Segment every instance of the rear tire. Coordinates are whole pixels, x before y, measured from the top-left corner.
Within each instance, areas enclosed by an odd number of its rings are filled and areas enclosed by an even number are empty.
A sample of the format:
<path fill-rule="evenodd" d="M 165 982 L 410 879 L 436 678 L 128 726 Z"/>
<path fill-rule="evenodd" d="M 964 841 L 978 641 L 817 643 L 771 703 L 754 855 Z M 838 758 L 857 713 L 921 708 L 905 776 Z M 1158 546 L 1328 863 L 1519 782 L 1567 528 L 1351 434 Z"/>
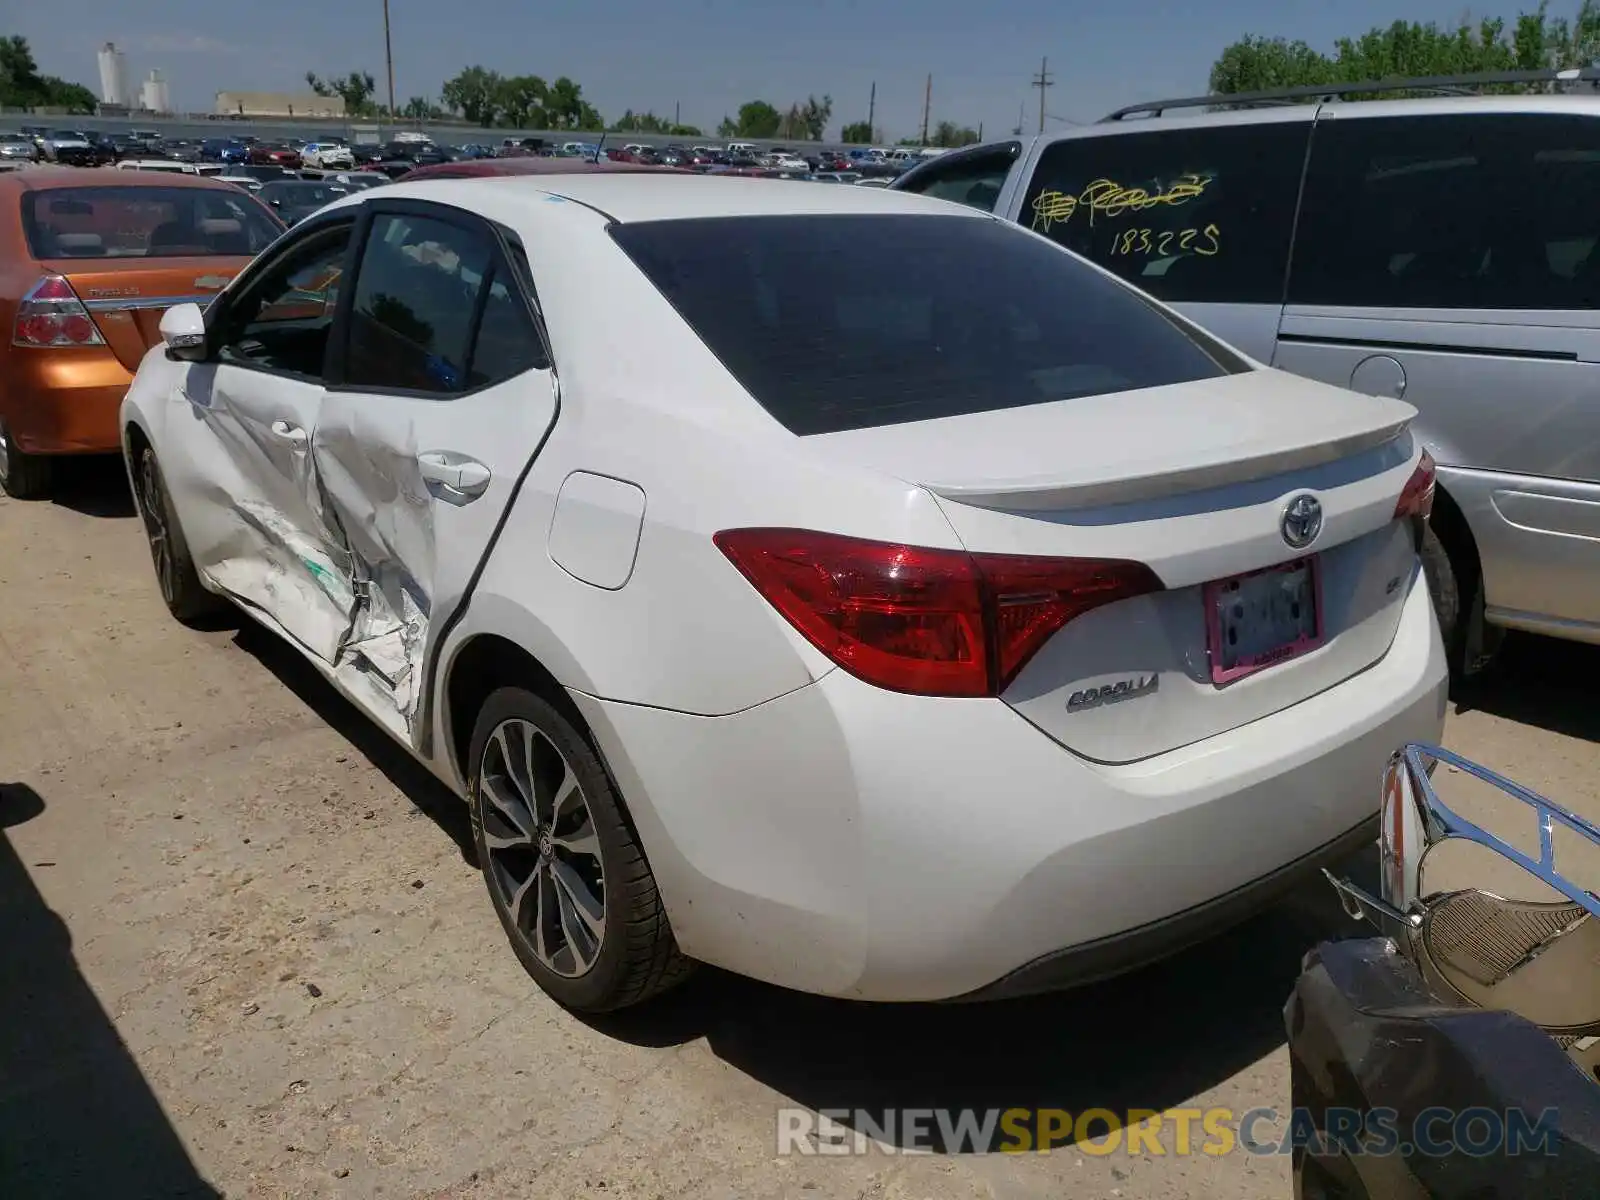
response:
<path fill-rule="evenodd" d="M 584 1013 L 600 1013 L 637 1005 L 684 980 L 693 967 L 677 948 L 653 875 L 609 778 L 589 742 L 569 718 L 544 699 L 522 688 L 508 687 L 492 692 L 478 716 L 471 739 L 469 793 L 475 842 L 491 901 L 519 960 L 542 989 L 564 1007 Z"/>
<path fill-rule="evenodd" d="M 160 592 L 169 612 L 182 623 L 191 624 L 216 614 L 226 608 L 226 602 L 204 588 L 174 512 L 154 450 L 146 444 L 137 450 L 134 459 L 135 500 L 144 525 Z"/>
<path fill-rule="evenodd" d="M 1457 572 L 1446 549 L 1431 525 L 1426 525 L 1419 553 L 1437 617 L 1442 638 L 1451 662 L 1452 673 L 1456 672 L 1460 657 L 1458 650 L 1461 627 L 1461 598 Z"/>
<path fill-rule="evenodd" d="M 16 499 L 30 500 L 43 498 L 48 494 L 53 476 L 53 461 L 48 457 L 31 454 L 18 449 L 5 425 L 0 422 L 0 486 L 6 494 Z"/>
<path fill-rule="evenodd" d="M 1438 618 L 1450 673 L 1453 680 L 1462 681 L 1480 673 L 1489 664 L 1503 639 L 1503 630 L 1488 624 L 1485 618 L 1485 601 L 1481 570 L 1470 550 L 1455 544 L 1454 552 L 1438 537 L 1431 524 L 1425 527 L 1420 556 Z"/>

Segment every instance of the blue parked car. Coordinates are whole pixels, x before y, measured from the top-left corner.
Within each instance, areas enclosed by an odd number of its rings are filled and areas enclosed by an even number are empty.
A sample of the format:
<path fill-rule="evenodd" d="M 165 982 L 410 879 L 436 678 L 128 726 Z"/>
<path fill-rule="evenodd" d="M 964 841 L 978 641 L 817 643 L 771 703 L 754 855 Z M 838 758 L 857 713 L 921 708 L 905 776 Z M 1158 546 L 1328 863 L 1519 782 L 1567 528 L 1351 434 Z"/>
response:
<path fill-rule="evenodd" d="M 200 157 L 202 161 L 230 164 L 242 164 L 248 161 L 249 147 L 242 142 L 230 139 L 206 139 L 200 147 Z"/>

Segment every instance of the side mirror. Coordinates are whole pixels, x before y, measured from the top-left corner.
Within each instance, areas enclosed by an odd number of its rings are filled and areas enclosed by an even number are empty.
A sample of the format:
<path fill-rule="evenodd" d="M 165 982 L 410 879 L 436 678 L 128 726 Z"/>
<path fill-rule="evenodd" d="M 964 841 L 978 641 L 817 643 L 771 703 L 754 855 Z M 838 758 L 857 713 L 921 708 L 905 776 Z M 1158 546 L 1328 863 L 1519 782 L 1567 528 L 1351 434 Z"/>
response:
<path fill-rule="evenodd" d="M 207 335 L 203 313 L 199 305 L 192 303 L 182 303 L 168 309 L 163 315 L 159 324 L 159 330 L 170 356 L 190 361 L 199 361 L 205 354 Z"/>

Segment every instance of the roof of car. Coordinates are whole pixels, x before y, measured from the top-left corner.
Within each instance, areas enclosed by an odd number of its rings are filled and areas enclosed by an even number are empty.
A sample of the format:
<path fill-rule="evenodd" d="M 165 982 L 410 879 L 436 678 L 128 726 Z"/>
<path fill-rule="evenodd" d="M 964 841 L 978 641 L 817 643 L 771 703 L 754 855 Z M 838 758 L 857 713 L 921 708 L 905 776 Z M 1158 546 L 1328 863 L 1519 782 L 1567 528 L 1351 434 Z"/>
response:
<path fill-rule="evenodd" d="M 411 186 L 406 180 L 381 190 L 385 198 L 411 194 L 419 198 L 435 199 L 471 209 L 476 198 L 501 205 L 525 192 L 528 201 L 545 201 L 552 197 L 579 202 L 623 223 L 691 218 L 799 214 L 903 213 L 989 216 L 973 209 L 907 193 L 817 186 L 805 182 L 676 174 L 601 172 L 523 178 L 479 179 L 442 179 Z"/>
<path fill-rule="evenodd" d="M 47 167 L 31 170 L 0 173 L 0 189 L 8 188 L 16 192 L 62 188 L 127 187 L 194 187 L 218 190 L 237 191 L 229 184 L 219 181 L 217 177 L 170 171 L 150 171 L 109 169 L 92 171 L 68 167 Z"/>

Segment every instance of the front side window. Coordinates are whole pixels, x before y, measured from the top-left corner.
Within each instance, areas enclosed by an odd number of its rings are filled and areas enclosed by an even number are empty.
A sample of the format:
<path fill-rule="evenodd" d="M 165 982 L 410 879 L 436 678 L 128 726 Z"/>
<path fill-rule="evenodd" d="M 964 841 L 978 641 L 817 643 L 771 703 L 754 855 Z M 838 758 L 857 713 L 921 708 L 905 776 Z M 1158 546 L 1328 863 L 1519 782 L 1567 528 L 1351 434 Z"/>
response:
<path fill-rule="evenodd" d="M 22 203 L 23 221 L 31 253 L 38 259 L 95 257 L 134 258 L 221 256 L 251 256 L 266 248 L 283 232 L 283 225 L 257 202 L 230 189 L 93 185 L 43 189 L 24 193 Z"/>
<path fill-rule="evenodd" d="M 1020 218 L 1022 223 L 1167 302 L 1281 303 L 1309 123 L 1297 121 L 1175 130 L 1130 132 L 1067 138 L 1045 147 L 1026 192 Z"/>
<path fill-rule="evenodd" d="M 1005 181 L 1020 152 L 1020 143 L 1012 142 L 1000 147 L 992 147 L 977 151 L 951 152 L 933 164 L 916 171 L 913 175 L 895 185 L 897 189 L 964 204 L 988 212 L 993 211 Z"/>
<path fill-rule="evenodd" d="M 824 214 L 668 220 L 614 225 L 613 238 L 753 398 L 792 433 L 808 435 L 948 417 L 1181 383 L 1249 369 L 1226 349 L 1181 327 L 1145 298 L 1006 223 L 964 214 Z M 839 263 L 892 262 L 887 271 L 841 271 Z"/>
<path fill-rule="evenodd" d="M 1591 117 L 1527 113 L 1320 120 L 1314 138 L 1289 289 L 1290 302 L 1318 305 L 1403 308 L 1588 309 L 1600 304 L 1600 210 L 1593 201 L 1600 184 L 1600 122 Z"/>
<path fill-rule="evenodd" d="M 451 223 L 419 216 L 382 214 L 373 221 L 356 280 L 351 319 L 345 381 L 354 387 L 453 394 L 465 386 L 475 310 L 494 255 L 489 237 Z"/>
<path fill-rule="evenodd" d="M 248 282 L 222 312 L 218 328 L 218 355 L 221 362 L 290 373 L 311 379 L 321 379 L 351 232 L 350 225 L 343 225 L 314 234 L 259 277 Z"/>

